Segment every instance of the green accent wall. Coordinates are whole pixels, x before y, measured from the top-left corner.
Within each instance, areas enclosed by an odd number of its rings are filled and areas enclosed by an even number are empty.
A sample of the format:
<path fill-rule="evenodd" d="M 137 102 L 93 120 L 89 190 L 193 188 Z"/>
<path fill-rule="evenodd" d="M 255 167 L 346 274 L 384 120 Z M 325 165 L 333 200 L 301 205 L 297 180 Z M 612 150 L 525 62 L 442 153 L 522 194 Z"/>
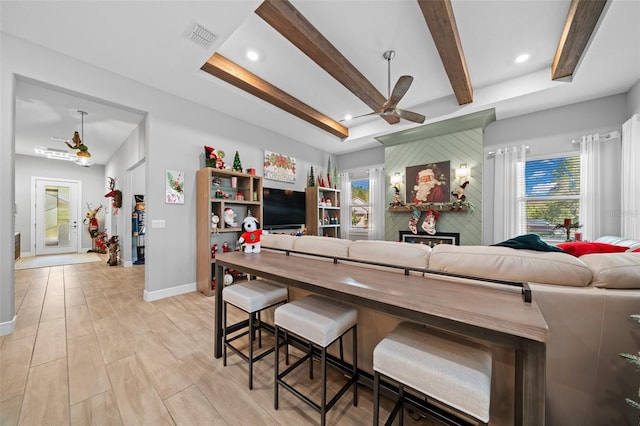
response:
<path fill-rule="evenodd" d="M 386 195 L 387 205 L 393 200 L 394 191 L 389 178 L 399 171 L 403 178 L 403 182 L 400 190 L 405 203 L 406 181 L 406 167 L 445 161 L 450 161 L 451 172 L 450 193 L 458 187 L 458 181 L 455 177 L 455 169 L 465 162 L 471 169 L 471 175 L 465 191 L 466 200 L 472 204 L 473 209 L 469 211 L 441 211 L 436 227 L 437 232 L 460 232 L 461 245 L 481 245 L 482 239 L 482 212 L 483 126 L 475 128 L 428 137 L 413 141 L 396 144 L 391 141 L 385 143 L 385 170 L 388 190 Z M 387 210 L 385 214 L 385 240 L 398 241 L 398 230 L 408 230 L 408 223 L 413 213 L 392 213 Z M 424 218 L 423 212 L 419 225 Z M 408 184 L 414 186 L 413 181 Z"/>

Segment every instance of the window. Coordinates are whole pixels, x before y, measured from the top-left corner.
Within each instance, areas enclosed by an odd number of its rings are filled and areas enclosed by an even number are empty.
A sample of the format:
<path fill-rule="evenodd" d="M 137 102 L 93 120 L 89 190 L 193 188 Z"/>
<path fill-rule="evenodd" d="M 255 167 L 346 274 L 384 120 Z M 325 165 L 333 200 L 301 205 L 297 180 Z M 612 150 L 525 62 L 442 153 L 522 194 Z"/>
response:
<path fill-rule="evenodd" d="M 536 234 L 545 239 L 564 239 L 565 229 L 555 229 L 556 224 L 562 224 L 565 218 L 571 218 L 574 223 L 579 222 L 580 202 L 580 155 L 566 156 L 526 161 L 525 170 L 525 204 L 526 208 L 527 232 Z"/>
<path fill-rule="evenodd" d="M 369 200 L 369 179 L 363 180 L 354 180 L 350 182 L 351 186 L 351 197 L 349 205 L 351 220 L 351 229 L 358 231 L 360 230 L 365 231 L 369 228 L 369 215 L 371 206 Z"/>

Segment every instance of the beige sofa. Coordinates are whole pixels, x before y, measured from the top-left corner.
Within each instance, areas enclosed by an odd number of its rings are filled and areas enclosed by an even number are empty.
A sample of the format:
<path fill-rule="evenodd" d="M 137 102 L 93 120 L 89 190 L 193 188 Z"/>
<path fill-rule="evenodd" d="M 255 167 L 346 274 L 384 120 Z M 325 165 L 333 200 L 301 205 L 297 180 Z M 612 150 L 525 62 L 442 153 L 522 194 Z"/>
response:
<path fill-rule="evenodd" d="M 518 250 L 506 247 L 438 245 L 432 249 L 424 245 L 382 241 L 357 241 L 311 236 L 270 235 L 263 235 L 262 246 L 266 249 L 275 248 L 322 254 L 369 261 L 508 280 L 527 281 L 549 327 L 550 335 L 547 347 L 546 404 L 546 425 L 616 425 L 637 424 L 638 413 L 625 403 L 624 397 L 637 397 L 640 375 L 633 366 L 619 357 L 620 352 L 637 353 L 640 342 L 640 326 L 628 317 L 640 311 L 640 253 L 590 254 L 578 258 L 565 253 Z M 503 348 L 494 347 L 494 375 L 492 384 L 491 425 L 508 425 L 513 423 L 514 366 L 515 355 Z M 371 372 L 373 348 L 399 321 L 386 314 L 359 308 L 359 365 Z M 600 241 L 637 248 L 640 242 L 604 236 Z M 302 291 L 293 289 L 292 298 L 301 296 Z"/>

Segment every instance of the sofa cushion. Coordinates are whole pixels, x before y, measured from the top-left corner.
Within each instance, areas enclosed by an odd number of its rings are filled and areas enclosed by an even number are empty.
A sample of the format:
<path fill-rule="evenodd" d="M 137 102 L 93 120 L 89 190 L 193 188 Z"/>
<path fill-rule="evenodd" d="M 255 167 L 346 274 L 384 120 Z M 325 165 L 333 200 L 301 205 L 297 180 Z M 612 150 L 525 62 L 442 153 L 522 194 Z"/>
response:
<path fill-rule="evenodd" d="M 431 248 L 423 244 L 411 244 L 403 242 L 378 241 L 370 240 L 359 240 L 352 243 L 349 247 L 349 258 L 359 260 L 410 267 L 425 268 L 428 266 L 428 260 L 431 252 Z"/>
<path fill-rule="evenodd" d="M 294 241 L 300 237 L 298 237 L 286 234 L 265 234 L 263 233 L 261 237 L 261 243 L 262 247 L 271 248 L 283 249 L 288 250 L 293 250 Z"/>
<path fill-rule="evenodd" d="M 593 275 L 592 286 L 606 288 L 629 289 L 640 289 L 640 255 L 631 253 L 616 253 L 612 254 L 591 254 L 585 255 L 580 258 L 591 270 Z"/>
<path fill-rule="evenodd" d="M 294 242 L 294 250 L 307 253 L 317 254 L 340 257 L 348 257 L 349 247 L 352 243 L 352 240 L 318 236 L 302 236 L 296 238 Z"/>
<path fill-rule="evenodd" d="M 485 246 L 468 246 L 438 245 L 432 250 L 429 260 L 429 269 L 498 279 L 553 284 L 580 287 L 589 285 L 592 278 L 592 273 L 588 266 L 579 259 L 564 253 L 527 250 L 519 250 L 505 247 Z"/>
<path fill-rule="evenodd" d="M 563 243 L 556 245 L 560 248 L 571 255 L 578 257 L 588 254 L 599 253 L 616 253 L 628 251 L 628 246 L 617 245 L 600 242 L 592 242 L 576 241 L 574 242 Z"/>

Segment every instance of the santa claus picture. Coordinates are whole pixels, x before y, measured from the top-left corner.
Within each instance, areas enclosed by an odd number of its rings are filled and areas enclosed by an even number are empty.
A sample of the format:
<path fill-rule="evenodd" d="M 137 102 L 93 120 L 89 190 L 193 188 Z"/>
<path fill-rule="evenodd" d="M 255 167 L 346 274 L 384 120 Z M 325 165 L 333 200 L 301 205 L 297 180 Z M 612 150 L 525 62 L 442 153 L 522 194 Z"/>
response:
<path fill-rule="evenodd" d="M 411 200 L 415 204 L 438 203 L 449 202 L 449 180 L 450 174 L 449 161 L 444 162 L 434 163 L 417 166 L 407 167 L 406 175 L 408 184 L 407 187 L 407 200 Z M 409 185 L 410 181 L 414 185 Z"/>

